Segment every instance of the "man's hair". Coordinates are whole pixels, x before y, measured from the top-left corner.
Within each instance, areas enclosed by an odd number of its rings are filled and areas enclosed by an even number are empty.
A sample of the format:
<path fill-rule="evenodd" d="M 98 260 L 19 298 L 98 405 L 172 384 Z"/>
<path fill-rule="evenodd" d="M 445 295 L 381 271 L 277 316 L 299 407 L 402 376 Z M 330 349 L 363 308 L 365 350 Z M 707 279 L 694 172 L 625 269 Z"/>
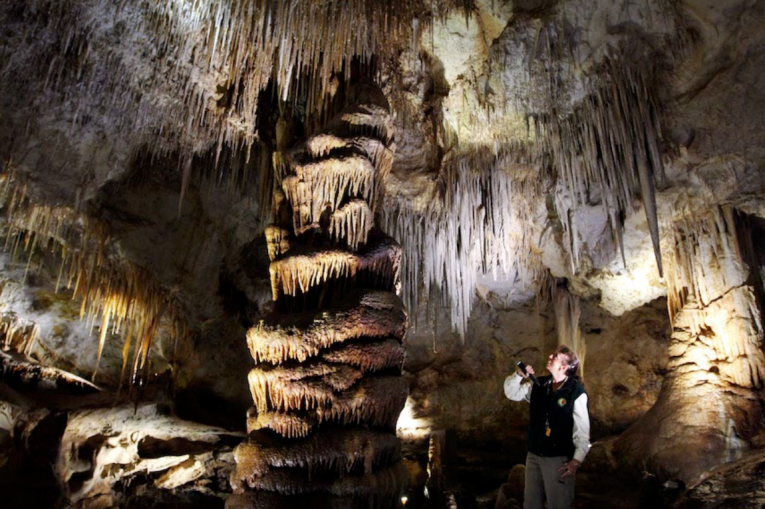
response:
<path fill-rule="evenodd" d="M 557 349 L 556 348 L 556 353 L 561 354 L 566 356 L 567 360 L 566 362 L 567 366 L 566 375 L 570 377 L 576 377 L 580 363 L 580 361 L 578 357 L 574 351 L 566 345 L 559 345 Z"/>

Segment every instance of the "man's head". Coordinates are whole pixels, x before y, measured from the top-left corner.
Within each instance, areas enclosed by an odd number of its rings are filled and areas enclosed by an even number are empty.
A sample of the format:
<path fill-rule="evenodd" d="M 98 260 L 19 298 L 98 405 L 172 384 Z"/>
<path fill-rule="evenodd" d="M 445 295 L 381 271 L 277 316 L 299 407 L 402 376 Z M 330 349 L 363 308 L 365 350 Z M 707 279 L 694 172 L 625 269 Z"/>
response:
<path fill-rule="evenodd" d="M 568 376 L 575 376 L 579 366 L 579 360 L 575 352 L 566 345 L 561 345 L 548 357 L 547 370 L 556 378 L 562 378 Z"/>

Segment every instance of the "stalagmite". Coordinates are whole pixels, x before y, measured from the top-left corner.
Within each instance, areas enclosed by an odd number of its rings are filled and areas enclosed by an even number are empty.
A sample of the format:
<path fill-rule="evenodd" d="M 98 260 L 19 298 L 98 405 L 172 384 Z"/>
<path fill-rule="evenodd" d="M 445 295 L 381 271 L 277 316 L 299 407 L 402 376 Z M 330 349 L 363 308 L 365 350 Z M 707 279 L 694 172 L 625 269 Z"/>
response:
<path fill-rule="evenodd" d="M 61 482 L 64 495 L 72 505 L 84 507 L 104 506 L 109 507 L 121 507 L 134 505 L 136 501 L 156 497 L 161 500 L 166 492 L 200 494 L 209 493 L 210 486 L 229 474 L 233 467 L 233 456 L 230 445 L 241 440 L 241 433 L 234 433 L 218 428 L 182 420 L 169 414 L 163 404 L 128 404 L 69 411 L 58 450 L 51 465 Z M 138 491 L 130 489 L 130 485 L 151 490 L 142 497 Z"/>
<path fill-rule="evenodd" d="M 752 249 L 753 239 L 747 216 L 729 206 L 722 206 L 700 215 L 678 219 L 673 226 L 673 242 L 667 263 L 668 305 L 673 330 L 669 348 L 668 372 L 658 402 L 645 416 L 622 435 L 617 443 L 619 453 L 652 471 L 690 482 L 697 479 L 707 469 L 742 456 L 751 446 L 751 440 L 761 432 L 765 405 L 762 390 L 765 380 L 765 355 L 762 350 L 761 282 L 759 260 Z"/>
<path fill-rule="evenodd" d="M 277 223 L 267 229 L 271 280 L 275 312 L 247 331 L 247 345 L 256 364 L 247 377 L 254 405 L 248 412 L 247 427 L 251 437 L 236 450 L 237 468 L 231 481 L 243 507 L 251 507 L 264 496 L 293 497 L 291 505 L 316 504 L 320 497 L 350 497 L 367 507 L 387 507 L 399 498 L 405 477 L 399 463 L 400 449 L 393 430 L 408 395 L 408 382 L 401 377 L 407 317 L 403 303 L 397 294 L 400 289 L 399 269 L 402 255 L 400 245 L 374 227 L 374 211 L 381 197 L 381 179 L 390 169 L 394 145 L 387 102 L 379 91 L 367 85 L 357 85 L 353 92 L 361 104 L 350 106 L 328 123 L 325 130 L 285 156 L 286 166 L 275 198 Z M 311 502 L 299 498 L 311 495 Z M 278 209 L 292 211 L 283 215 Z"/>

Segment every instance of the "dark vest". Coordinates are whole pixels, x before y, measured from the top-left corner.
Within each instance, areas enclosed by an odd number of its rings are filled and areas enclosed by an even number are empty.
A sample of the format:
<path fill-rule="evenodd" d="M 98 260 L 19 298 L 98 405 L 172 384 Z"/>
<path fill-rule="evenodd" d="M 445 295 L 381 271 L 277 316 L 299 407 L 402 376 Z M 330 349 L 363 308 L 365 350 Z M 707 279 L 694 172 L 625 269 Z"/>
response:
<path fill-rule="evenodd" d="M 573 455 L 575 448 L 573 441 L 573 412 L 575 400 L 585 392 L 583 385 L 571 377 L 556 391 L 552 391 L 552 376 L 539 377 L 540 386 L 533 385 L 530 400 L 530 424 L 528 430 L 528 451 L 540 456 L 564 456 L 570 459 Z M 546 435 L 546 425 L 549 421 L 550 435 Z"/>

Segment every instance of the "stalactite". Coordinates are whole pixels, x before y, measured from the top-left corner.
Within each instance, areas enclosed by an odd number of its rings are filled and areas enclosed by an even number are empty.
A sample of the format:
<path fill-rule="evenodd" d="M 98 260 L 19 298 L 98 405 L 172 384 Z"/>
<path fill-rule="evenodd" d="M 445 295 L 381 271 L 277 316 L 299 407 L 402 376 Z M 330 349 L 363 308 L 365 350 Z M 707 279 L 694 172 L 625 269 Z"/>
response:
<path fill-rule="evenodd" d="M 405 246 L 402 263 L 403 280 L 407 290 L 404 299 L 409 309 L 414 309 L 437 290 L 451 310 L 451 325 L 461 336 L 465 333 L 475 291 L 477 272 L 495 277 L 516 275 L 522 287 L 535 289 L 544 273 L 532 242 L 534 201 L 542 192 L 543 183 L 530 164 L 534 159 L 527 159 L 528 153 L 514 148 L 496 153 L 484 150 L 471 153 L 448 162 L 438 180 L 439 195 L 422 210 L 415 210 L 412 204 L 401 198 L 393 199 L 385 208 L 384 215 L 387 228 Z"/>
<path fill-rule="evenodd" d="M 338 422 L 346 425 L 367 423 L 372 426 L 390 430 L 395 428 L 396 422 L 408 396 L 408 382 L 399 375 L 391 376 L 367 377 L 351 389 L 338 394 L 331 405 L 317 407 L 317 415 L 320 422 Z"/>
<path fill-rule="evenodd" d="M 289 468 L 307 469 L 310 473 L 315 470 L 334 471 L 343 475 L 360 468 L 368 474 L 372 473 L 372 469 L 365 469 L 365 462 L 372 460 L 372 466 L 388 463 L 400 455 L 400 442 L 392 434 L 360 429 L 345 431 L 334 431 L 319 435 L 313 435 L 302 441 L 291 442 L 263 437 L 262 443 L 257 444 L 247 443 L 236 451 L 237 468 L 249 474 L 248 482 L 252 483 L 268 474 L 272 469 Z M 363 451 L 371 448 L 374 454 L 364 456 Z"/>
<path fill-rule="evenodd" d="M 302 365 L 290 368 L 284 367 L 277 367 L 272 369 L 261 367 L 251 370 L 249 377 L 249 384 L 251 389 L 253 400 L 258 411 L 264 411 L 270 407 L 279 410 L 312 409 L 322 405 L 326 405 L 334 399 L 334 393 L 347 390 L 363 376 L 363 372 L 350 366 L 319 364 L 312 366 Z"/>
<path fill-rule="evenodd" d="M 564 57 L 552 54 L 543 59 L 549 66 L 537 78 L 549 75 L 551 96 L 540 102 L 512 104 L 521 111 L 529 111 L 527 137 L 521 140 L 511 129 L 512 138 L 494 135 L 494 149 L 478 150 L 468 143 L 459 145 L 454 154 L 444 160 L 437 184 L 437 193 L 424 207 L 401 198 L 392 199 L 383 212 L 387 230 L 406 247 L 402 263 L 402 272 L 407 292 L 404 297 L 409 309 L 439 291 L 451 313 L 451 323 L 454 330 L 464 335 L 475 290 L 475 276 L 477 269 L 492 275 L 519 275 L 530 289 L 539 289 L 542 274 L 535 264 L 536 243 L 531 238 L 532 227 L 523 220 L 534 215 L 533 207 L 556 182 L 563 189 L 555 194 L 555 205 L 565 238 L 561 246 L 571 260 L 572 272 L 578 272 L 583 247 L 579 241 L 574 212 L 580 207 L 600 204 L 607 215 L 614 242 L 623 254 L 622 235 L 624 221 L 634 208 L 638 197 L 642 200 L 654 248 L 659 274 L 663 274 L 654 181 L 661 183 L 665 177 L 660 153 L 661 135 L 660 103 L 656 91 L 656 76 L 648 66 L 620 65 L 609 59 L 587 77 L 583 99 L 574 105 L 558 104 L 563 98 L 556 98 L 555 64 Z M 487 112 L 475 111 L 473 123 L 487 122 Z M 554 170 L 548 181 L 547 168 Z"/>
<path fill-rule="evenodd" d="M 557 336 L 559 345 L 566 345 L 572 348 L 579 359 L 579 368 L 578 373 L 583 376 L 584 372 L 586 353 L 586 342 L 580 328 L 580 321 L 581 311 L 579 297 L 573 295 L 566 290 L 556 286 L 554 291 L 553 300 Z"/>
<path fill-rule="evenodd" d="M 400 503 L 400 486 L 407 483 L 407 470 L 398 463 L 391 466 L 384 466 L 367 475 L 344 476 L 332 483 L 322 479 L 316 479 L 307 484 L 305 474 L 297 474 L 286 470 L 272 471 L 267 475 L 240 482 L 239 486 L 242 490 L 246 485 L 252 489 L 292 496 L 302 494 L 328 493 L 335 496 L 367 501 L 370 507 L 394 507 L 396 502 Z"/>
<path fill-rule="evenodd" d="M 380 275 L 384 286 L 394 288 L 398 282 L 396 277 L 400 256 L 400 248 L 388 239 L 381 239 L 378 244 L 369 246 L 366 252 L 356 253 L 338 250 L 326 251 L 328 250 L 300 247 L 295 247 L 285 257 L 274 260 L 270 265 L 273 299 L 277 300 L 284 295 L 294 296 L 307 293 L 314 287 L 324 285 L 330 280 L 342 278 L 355 278 L 360 271 L 368 270 Z M 348 242 L 348 235 L 343 242 Z"/>
<path fill-rule="evenodd" d="M 373 225 L 373 215 L 366 201 L 362 200 L 353 200 L 340 208 L 332 214 L 328 231 L 330 236 L 334 241 L 339 242 L 343 239 L 347 239 L 347 247 L 353 251 L 357 251 L 360 245 L 366 244 L 367 240 L 367 236 Z"/>
<path fill-rule="evenodd" d="M 247 426 L 248 433 L 264 429 L 270 429 L 279 435 L 289 439 L 306 437 L 311 432 L 315 425 L 317 420 L 315 416 L 299 415 L 282 411 L 258 411 L 252 407 L 248 413 Z"/>
<path fill-rule="evenodd" d="M 258 139 L 257 118 L 261 93 L 273 82 L 277 98 L 284 104 L 301 104 L 309 125 L 317 124 L 326 115 L 340 76 L 350 80 L 350 68 L 355 58 L 370 66 L 373 58 L 379 63 L 395 59 L 401 47 L 411 42 L 414 18 L 424 25 L 447 17 L 454 9 L 468 9 L 462 1 L 441 2 L 434 13 L 428 0 L 416 0 L 402 3 L 395 0 L 331 0 L 319 3 L 312 0 L 211 0 L 147 2 L 140 0 L 83 3 L 72 0 L 39 0 L 28 6 L 14 6 L 39 32 L 33 44 L 21 33 L 13 46 L 0 49 L 4 63 L 0 83 L 8 83 L 7 94 L 16 86 L 28 88 L 35 78 L 44 84 L 40 93 L 58 94 L 74 104 L 73 111 L 89 108 L 95 111 L 112 111 L 111 119 L 117 132 L 132 133 L 144 139 L 152 153 L 163 154 L 178 150 L 187 183 L 193 156 L 216 145 L 216 161 L 225 147 L 247 153 Z M 135 54 L 151 59 L 157 71 L 149 74 L 135 72 Z M 50 55 L 37 55 L 35 45 L 46 40 Z M 118 46 L 104 51 L 102 41 L 120 38 Z M 365 120 L 360 124 L 374 131 L 375 125 Z M 133 33 L 122 34 L 124 25 L 133 27 Z M 33 66 L 41 76 L 33 78 L 29 71 Z M 79 116 L 74 112 L 71 125 L 77 126 Z M 146 90 L 161 90 L 161 94 L 146 94 Z M 386 117 L 373 113 L 378 120 Z"/>
<path fill-rule="evenodd" d="M 408 395 L 408 384 L 401 376 L 389 376 L 366 377 L 343 391 L 325 392 L 322 398 L 310 401 L 310 392 L 317 393 L 313 388 L 302 392 L 300 387 L 293 389 L 284 384 L 274 389 L 287 388 L 290 393 L 279 396 L 279 405 L 269 399 L 266 409 L 261 410 L 255 409 L 248 421 L 248 431 L 268 428 L 288 438 L 303 438 L 323 423 L 332 423 L 346 426 L 362 424 L 378 428 L 390 430 L 394 429 L 399 414 Z M 306 401 L 310 402 L 307 407 L 300 405 Z"/>
<path fill-rule="evenodd" d="M 71 289 L 73 298 L 81 301 L 80 318 L 86 320 L 93 331 L 98 326 L 98 361 L 109 333 L 119 335 L 127 346 L 134 337 L 136 342 L 131 379 L 136 382 L 144 378 L 152 343 L 161 321 L 165 323 L 168 335 L 175 344 L 186 342 L 192 333 L 186 324 L 185 312 L 177 297 L 160 286 L 148 271 L 112 256 L 114 246 L 106 228 L 101 222 L 68 208 L 57 208 L 29 203 L 27 198 L 19 199 L 18 185 L 11 184 L 3 188 L 14 190 L 0 198 L 6 209 L 7 225 L 6 249 L 15 252 L 22 246 L 28 251 L 30 260 L 36 251 L 48 251 L 59 257 L 61 263 L 56 291 L 63 287 Z M 6 174 L 1 178 L 13 180 L 13 174 Z M 122 353 L 129 353 L 126 347 Z"/>
<path fill-rule="evenodd" d="M 347 364 L 357 366 L 364 372 L 372 372 L 390 368 L 402 369 L 404 360 L 404 348 L 400 341 L 393 339 L 389 339 L 380 342 L 358 343 L 353 343 L 343 347 L 334 349 L 322 354 L 322 358 L 331 363 Z"/>
<path fill-rule="evenodd" d="M 590 203 L 592 195 L 599 195 L 600 203 L 607 215 L 616 243 L 624 256 L 621 235 L 624 219 L 634 206 L 634 195 L 638 193 L 642 199 L 654 248 L 659 274 L 663 274 L 654 186 L 654 179 L 662 180 L 664 172 L 659 149 L 661 134 L 658 99 L 656 95 L 654 77 L 648 68 L 633 68 L 608 60 L 603 70 L 593 75 L 590 94 L 568 115 L 563 118 L 553 114 L 537 115 L 534 123 L 540 150 L 551 154 L 560 179 L 573 198 L 576 206 Z M 570 237 L 574 231 L 567 216 L 561 215 Z"/>
<path fill-rule="evenodd" d="M 247 341 L 250 352 L 256 362 L 266 362 L 276 364 L 291 360 L 302 362 L 327 348 L 366 337 L 379 338 L 391 337 L 401 343 L 406 331 L 406 312 L 400 299 L 390 292 L 374 291 L 357 293 L 356 301 L 332 311 L 324 311 L 319 318 L 313 313 L 307 313 L 302 315 L 269 317 L 247 332 Z"/>
<path fill-rule="evenodd" d="M 269 257 L 272 261 L 288 252 L 291 244 L 290 239 L 291 235 L 289 230 L 274 225 L 270 225 L 266 227 L 265 234 Z"/>
<path fill-rule="evenodd" d="M 39 326 L 34 322 L 18 316 L 14 313 L 10 312 L 4 312 L 0 317 L 0 345 L 2 349 L 6 351 L 11 350 L 27 355 L 34 344 L 39 334 Z"/>

